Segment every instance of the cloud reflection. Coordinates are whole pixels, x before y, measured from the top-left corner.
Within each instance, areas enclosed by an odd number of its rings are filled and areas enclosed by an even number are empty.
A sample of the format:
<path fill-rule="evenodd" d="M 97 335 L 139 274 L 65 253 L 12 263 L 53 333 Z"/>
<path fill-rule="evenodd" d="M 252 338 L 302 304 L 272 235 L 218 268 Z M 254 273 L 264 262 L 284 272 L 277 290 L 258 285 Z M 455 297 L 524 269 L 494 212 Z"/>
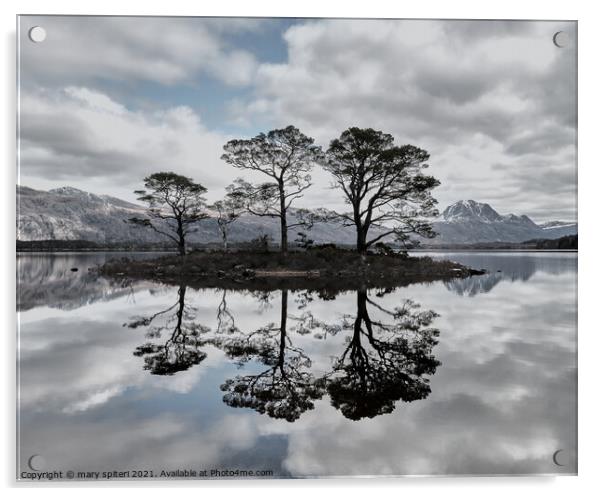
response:
<path fill-rule="evenodd" d="M 572 473 L 576 471 L 576 290 L 574 269 L 534 271 L 529 277 L 503 281 L 476 299 L 449 292 L 443 283 L 413 285 L 377 296 L 374 292 L 367 295 L 383 308 L 394 308 L 409 298 L 438 313 L 439 340 L 435 357 L 441 364 L 430 380 L 428 398 L 403 404 L 388 414 L 353 421 L 340 413 L 326 394 L 292 424 L 248 409 L 233 409 L 223 402 L 219 386 L 242 372 L 212 343 L 204 347 L 207 357 L 202 363 L 168 377 L 149 374 L 132 352 L 146 340 L 144 330 L 122 327 L 132 314 L 147 315 L 178 300 L 178 288 L 136 291 L 134 299 L 124 296 L 70 310 L 51 313 L 41 307 L 25 312 L 21 330 L 20 440 L 22 456 L 41 452 L 53 467 L 109 470 L 114 467 L 240 467 L 247 465 L 273 469 L 276 475 L 508 474 L 527 473 Z M 349 334 L 330 332 L 357 308 L 357 293 L 340 294 L 333 300 L 305 299 L 298 293 L 289 299 L 289 318 L 296 345 L 311 359 L 313 374 L 325 374 L 334 367 Z M 252 293 L 228 293 L 226 305 L 238 328 L 257 329 L 281 318 L 281 297 L 273 295 L 271 306 L 260 307 Z M 196 308 L 196 322 L 217 330 L 218 309 L 223 302 L 223 291 L 186 291 L 186 301 Z M 299 318 L 307 311 L 313 316 L 310 332 L 296 333 Z M 551 457 L 555 450 L 564 449 L 568 459 L 565 467 L 554 466 Z M 245 365 L 244 373 L 261 372 L 261 364 L 254 359 Z M 374 308 L 371 320 L 383 320 L 382 312 Z M 231 326 L 225 326 L 222 334 L 227 337 Z"/>

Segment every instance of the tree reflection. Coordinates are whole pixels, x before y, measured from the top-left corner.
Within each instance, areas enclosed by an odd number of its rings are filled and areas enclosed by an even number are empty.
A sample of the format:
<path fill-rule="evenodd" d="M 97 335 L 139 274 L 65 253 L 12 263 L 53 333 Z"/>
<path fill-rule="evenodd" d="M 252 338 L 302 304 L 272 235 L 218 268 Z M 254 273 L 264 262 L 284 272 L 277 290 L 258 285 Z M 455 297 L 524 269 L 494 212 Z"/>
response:
<path fill-rule="evenodd" d="M 434 311 L 420 311 L 419 305 L 408 299 L 392 311 L 384 308 L 369 298 L 365 289 L 357 291 L 357 314 L 352 323 L 349 319 L 342 325 L 343 329 L 351 327 L 353 333 L 344 352 L 336 361 L 328 381 L 327 389 L 333 406 L 341 411 L 344 416 L 354 421 L 393 412 L 397 400 L 408 402 L 426 398 L 430 392 L 429 380 L 424 375 L 433 374 L 440 363 L 432 354 L 433 347 L 437 344 L 438 330 L 428 327 L 437 315 Z M 388 323 L 370 318 L 368 311 L 369 304 L 393 320 Z"/>
<path fill-rule="evenodd" d="M 186 285 L 178 288 L 176 303 L 149 316 L 135 317 L 127 326 L 131 328 L 146 327 L 149 342 L 137 347 L 133 355 L 144 357 L 144 368 L 156 375 L 172 375 L 202 362 L 208 356 L 202 348 L 209 343 L 216 346 L 241 368 L 246 368 L 245 373 L 226 380 L 219 388 L 224 392 L 223 401 L 232 407 L 249 408 L 274 418 L 296 421 L 305 412 L 314 408 L 314 403 L 327 393 L 333 406 L 349 419 L 356 420 L 391 413 L 398 401 L 409 402 L 426 398 L 430 393 L 429 378 L 441 363 L 432 354 L 440 331 L 430 326 L 438 314 L 430 310 L 423 310 L 412 300 L 403 300 L 396 308 L 388 309 L 378 301 L 393 289 L 376 290 L 371 297 L 365 288 L 358 290 L 356 296 L 356 312 L 327 323 L 316 317 L 309 307 L 315 295 L 327 301 L 332 299 L 331 293 L 298 292 L 294 300 L 300 315 L 288 315 L 289 290 L 280 290 L 280 322 L 273 322 L 252 331 L 241 330 L 236 324 L 234 315 L 228 306 L 226 289 L 217 303 L 217 323 L 214 331 L 195 322 L 196 308 L 186 304 Z M 319 340 L 335 340 L 329 349 L 339 341 L 344 349 L 331 360 L 316 368 L 308 353 L 299 343 L 312 341 L 310 336 Z M 263 309 L 271 307 L 275 293 L 256 291 L 255 295 Z M 303 346 L 310 350 L 317 348 L 320 354 L 320 345 Z M 170 333 L 165 341 L 161 338 L 165 332 Z"/>
<path fill-rule="evenodd" d="M 210 329 L 194 322 L 196 314 L 196 309 L 185 304 L 186 286 L 182 285 L 178 290 L 178 298 L 175 304 L 148 317 L 136 317 L 126 326 L 131 328 L 148 327 L 147 338 L 160 339 L 165 330 L 169 330 L 170 334 L 167 340 L 161 343 L 149 342 L 137 347 L 133 354 L 144 358 L 144 369 L 155 375 L 171 375 L 189 368 L 202 362 L 208 356 L 201 348 L 210 341 L 204 336 Z"/>
<path fill-rule="evenodd" d="M 223 400 L 230 406 L 251 408 L 260 413 L 292 422 L 298 419 L 302 413 L 313 408 L 313 402 L 323 395 L 322 381 L 317 380 L 310 372 L 311 360 L 302 349 L 294 346 L 287 330 L 288 290 L 281 290 L 281 317 L 279 326 L 274 323 L 269 324 L 247 335 L 238 335 L 223 342 L 222 347 L 228 356 L 242 365 L 253 358 L 270 367 L 258 374 L 239 376 L 228 380 L 220 387 L 225 393 Z"/>
<path fill-rule="evenodd" d="M 228 306 L 227 299 L 227 289 L 223 289 L 222 297 L 218 306 L 217 313 L 217 332 L 220 333 L 231 334 L 239 331 L 238 327 L 236 326 L 234 317 Z"/>

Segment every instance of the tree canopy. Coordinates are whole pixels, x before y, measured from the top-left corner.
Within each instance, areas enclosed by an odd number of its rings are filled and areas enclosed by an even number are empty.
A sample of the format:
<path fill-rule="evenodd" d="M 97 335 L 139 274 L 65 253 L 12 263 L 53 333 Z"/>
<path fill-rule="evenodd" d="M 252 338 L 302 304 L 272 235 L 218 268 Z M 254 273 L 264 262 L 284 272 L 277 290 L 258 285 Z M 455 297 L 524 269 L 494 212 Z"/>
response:
<path fill-rule="evenodd" d="M 323 157 L 322 149 L 314 144 L 314 140 L 304 134 L 293 125 L 282 129 L 276 129 L 247 140 L 232 140 L 224 145 L 224 153 L 221 158 L 229 164 L 237 168 L 257 172 L 268 178 L 266 182 L 254 184 L 240 178 L 236 182 L 234 194 L 246 207 L 251 214 L 259 216 L 278 218 L 280 222 L 281 240 L 281 251 L 286 253 L 288 245 L 288 230 L 304 224 L 303 219 L 289 225 L 287 214 L 294 201 L 302 197 L 304 192 L 312 185 L 310 172 L 314 164 L 321 161 Z"/>
<path fill-rule="evenodd" d="M 387 237 L 394 237 L 398 242 L 406 243 L 411 233 L 428 238 L 436 236 L 428 219 L 438 214 L 435 207 L 436 201 L 431 195 L 431 191 L 441 183 L 433 177 L 423 174 L 429 155 L 426 151 L 411 145 L 395 146 L 393 136 L 370 128 L 364 129 L 353 127 L 343 132 L 339 138 L 331 141 L 323 166 L 334 177 L 334 186 L 342 190 L 346 203 L 351 204 L 352 212 L 332 214 L 343 220 L 345 225 L 355 225 L 357 235 L 357 250 L 364 254 L 370 246 Z M 370 238 L 371 229 L 378 231 Z"/>
<path fill-rule="evenodd" d="M 244 206 L 238 194 L 233 194 L 235 186 L 231 185 L 227 187 L 227 193 L 223 199 L 216 202 L 209 206 L 209 209 L 213 211 L 218 228 L 222 239 L 222 243 L 224 251 L 228 251 L 228 237 L 231 225 L 240 218 L 244 211 Z"/>
<path fill-rule="evenodd" d="M 180 255 L 184 255 L 186 251 L 186 237 L 196 229 L 195 223 L 208 216 L 205 210 L 205 200 L 203 195 L 207 190 L 204 186 L 187 177 L 171 172 L 160 172 L 152 174 L 144 179 L 145 189 L 135 191 L 139 200 L 147 204 L 147 218 L 132 218 L 128 220 L 134 224 L 150 228 L 173 241 L 177 244 Z"/>

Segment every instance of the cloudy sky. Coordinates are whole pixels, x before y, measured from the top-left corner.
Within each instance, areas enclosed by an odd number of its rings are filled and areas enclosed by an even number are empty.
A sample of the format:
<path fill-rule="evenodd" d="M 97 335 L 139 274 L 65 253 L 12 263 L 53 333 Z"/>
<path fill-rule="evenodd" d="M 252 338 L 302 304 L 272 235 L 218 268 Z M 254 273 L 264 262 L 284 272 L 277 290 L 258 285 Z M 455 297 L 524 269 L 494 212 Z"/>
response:
<path fill-rule="evenodd" d="M 219 199 L 227 185 L 241 173 L 219 160 L 227 139 L 255 136 L 259 132 L 292 124 L 324 146 L 349 126 L 372 127 L 393 134 L 398 144 L 413 144 L 431 152 L 430 172 L 443 182 L 435 193 L 441 209 L 460 199 L 488 202 L 501 213 L 527 214 L 537 221 L 576 219 L 576 24 L 567 22 L 376 20 L 30 17 L 20 18 L 20 184 L 44 190 L 66 185 L 132 200 L 145 175 L 166 169 L 190 176 L 209 188 L 209 200 Z M 341 208 L 340 192 L 330 189 L 328 174 L 315 169 L 313 186 L 299 205 Z M 48 36 L 43 43 L 31 43 L 26 34 L 36 24 L 45 27 Z M 557 31 L 566 31 L 571 41 L 561 49 L 551 41 Z"/>

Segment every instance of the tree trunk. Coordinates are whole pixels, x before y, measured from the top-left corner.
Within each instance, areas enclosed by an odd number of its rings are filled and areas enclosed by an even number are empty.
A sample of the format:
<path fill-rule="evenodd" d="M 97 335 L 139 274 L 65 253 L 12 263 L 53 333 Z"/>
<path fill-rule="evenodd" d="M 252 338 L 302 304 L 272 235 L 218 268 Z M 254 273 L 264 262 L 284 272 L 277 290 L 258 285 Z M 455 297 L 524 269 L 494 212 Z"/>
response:
<path fill-rule="evenodd" d="M 180 231 L 178 232 L 179 236 L 179 240 L 178 247 L 179 255 L 182 256 L 186 255 L 186 251 L 185 238 L 184 234 Z"/>
<path fill-rule="evenodd" d="M 362 255 L 362 260 L 367 253 L 366 238 L 366 234 L 362 226 L 356 226 L 357 235 L 356 248 L 359 254 Z"/>
<path fill-rule="evenodd" d="M 227 252 L 228 248 L 227 233 L 225 229 L 222 229 L 222 238 L 223 250 Z"/>
<path fill-rule="evenodd" d="M 281 330 L 280 338 L 279 361 L 279 366 L 282 367 L 284 363 L 284 359 L 286 342 L 286 336 L 288 300 L 288 290 L 282 290 L 281 295 L 281 315 L 280 332 Z"/>
<path fill-rule="evenodd" d="M 362 262 L 364 262 L 367 249 L 366 243 L 367 235 L 366 223 L 362 222 L 362 218 L 360 214 L 360 202 L 353 202 L 353 217 L 356 228 L 356 247 L 357 251 L 361 256 Z"/>
<path fill-rule="evenodd" d="M 366 288 L 363 284 L 362 287 L 357 290 L 357 314 L 354 325 L 354 334 L 353 341 L 356 341 L 355 345 L 361 346 L 361 342 L 360 340 L 362 328 L 362 323 L 366 322 L 369 319 L 367 309 L 367 292 Z"/>
<path fill-rule="evenodd" d="M 176 313 L 176 323 L 175 330 L 177 330 L 177 334 L 181 333 L 182 318 L 183 316 L 185 304 L 185 297 L 187 286 L 183 285 L 179 287 L 178 294 L 178 309 Z"/>
<path fill-rule="evenodd" d="M 288 251 L 288 230 L 286 214 L 286 200 L 285 196 L 284 187 L 282 183 L 279 184 L 280 202 L 280 207 L 281 241 L 280 245 L 281 249 L 281 253 L 286 254 Z"/>
<path fill-rule="evenodd" d="M 363 321 L 369 321 L 367 306 L 367 290 L 365 285 L 362 285 L 357 291 L 357 316 L 358 320 Z"/>
<path fill-rule="evenodd" d="M 288 239 L 287 232 L 288 230 L 286 218 L 284 215 L 281 219 L 281 252 L 285 254 L 288 252 Z"/>
<path fill-rule="evenodd" d="M 183 256 L 186 254 L 185 239 L 184 229 L 183 224 L 181 218 L 177 218 L 177 224 L 178 246 L 179 255 Z"/>

